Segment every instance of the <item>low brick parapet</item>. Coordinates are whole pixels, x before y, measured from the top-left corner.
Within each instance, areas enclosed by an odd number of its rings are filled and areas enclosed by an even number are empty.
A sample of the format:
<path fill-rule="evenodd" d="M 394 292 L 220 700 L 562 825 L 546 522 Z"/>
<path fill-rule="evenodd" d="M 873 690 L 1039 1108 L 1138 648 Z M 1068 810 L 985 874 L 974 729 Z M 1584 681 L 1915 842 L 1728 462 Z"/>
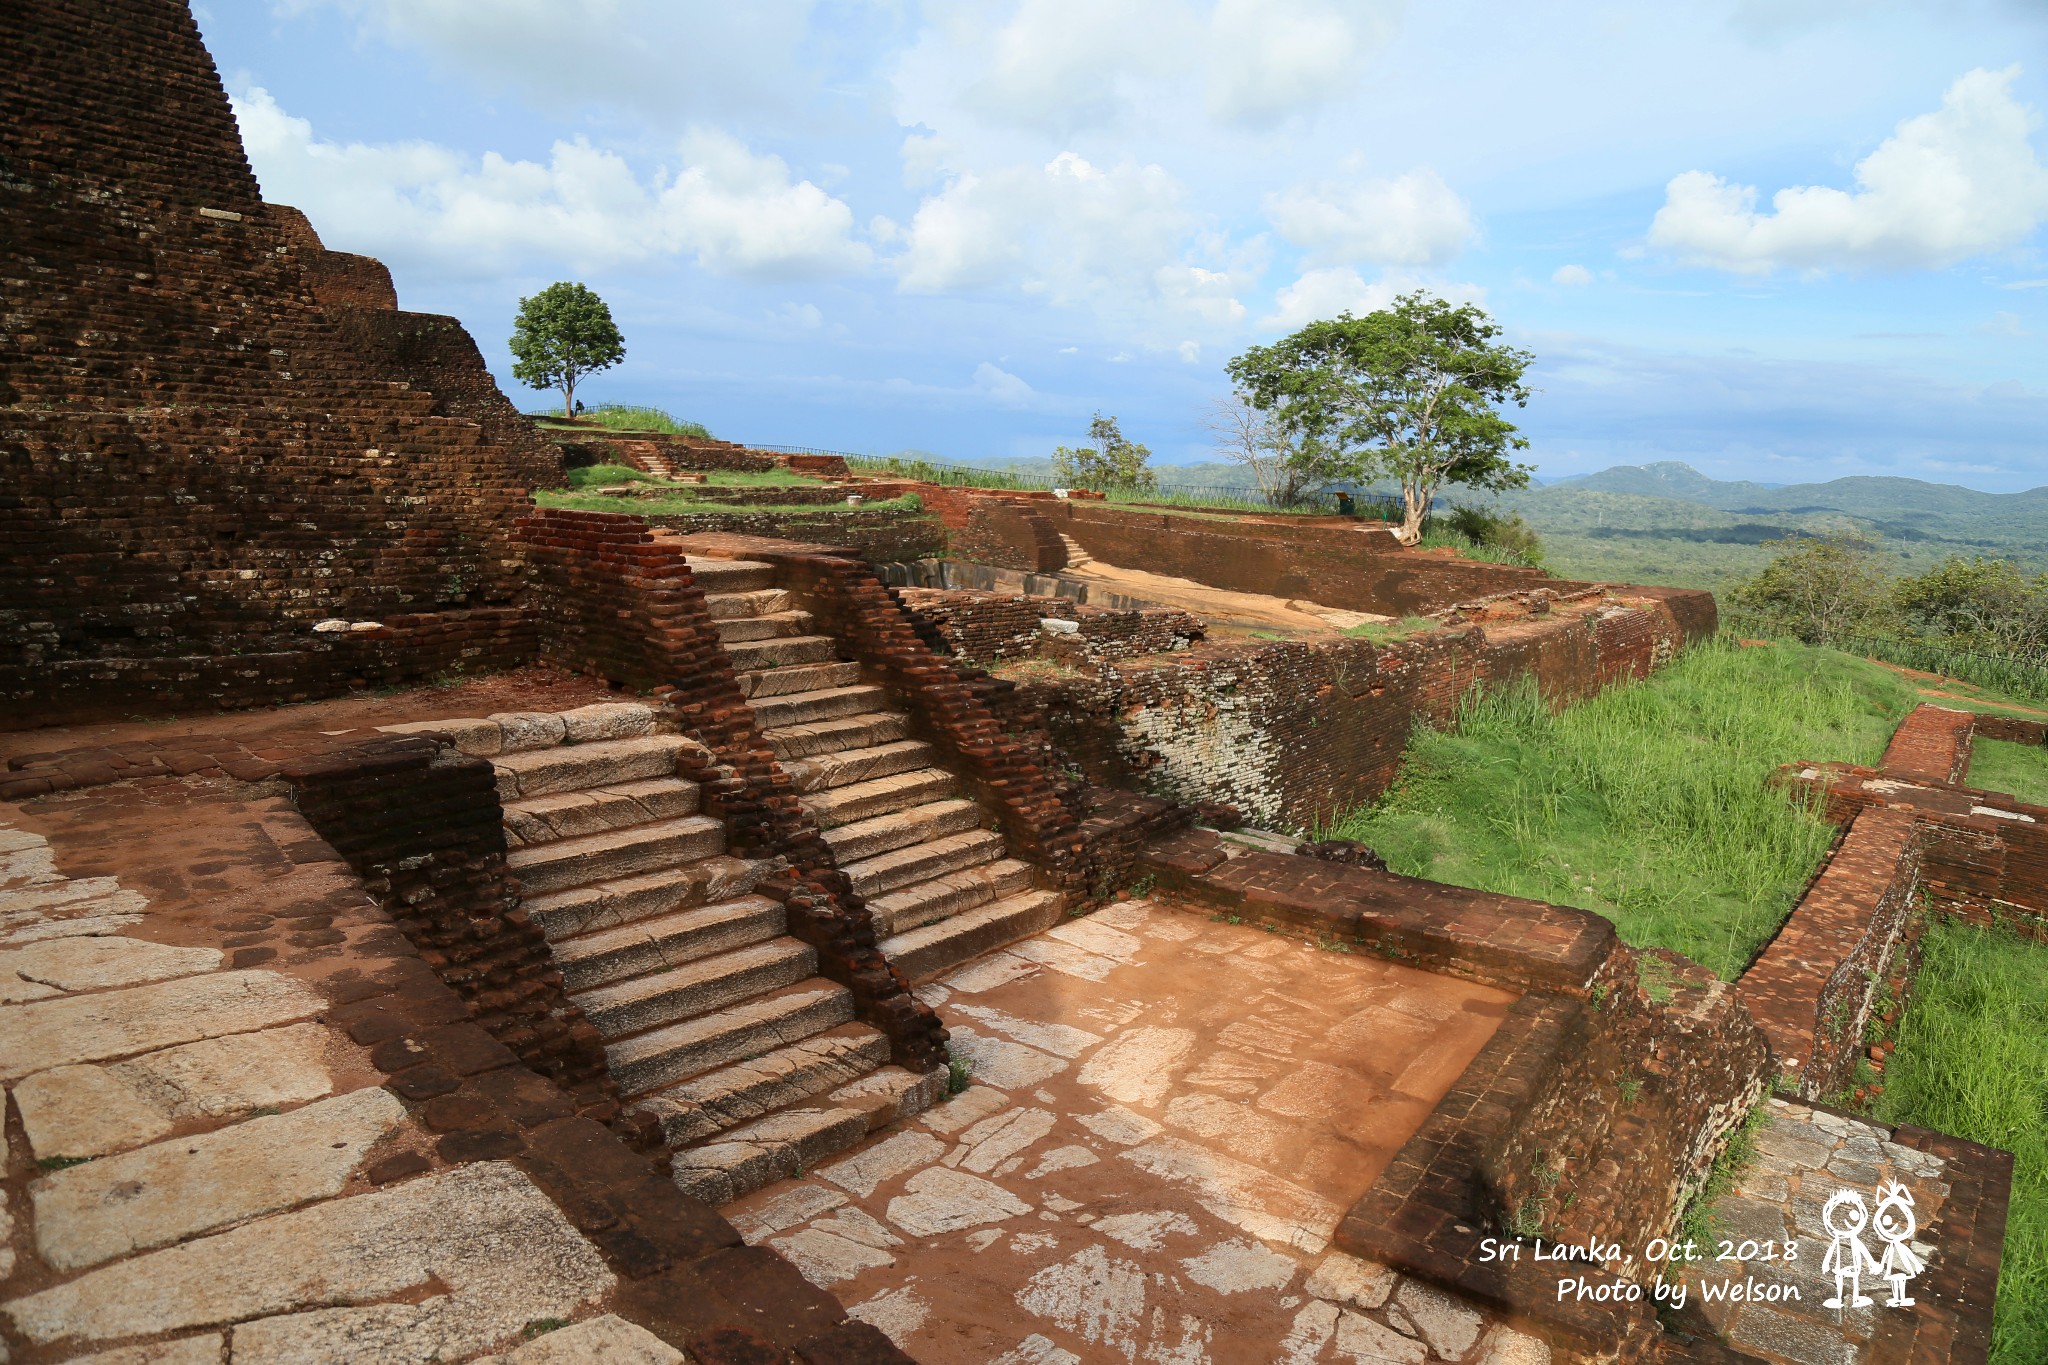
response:
<path fill-rule="evenodd" d="M 1977 718 L 1974 713 L 1925 704 L 1916 707 L 1898 727 L 1884 754 L 1880 765 L 1888 775 L 1950 783 L 1961 783 L 1968 767 Z"/>

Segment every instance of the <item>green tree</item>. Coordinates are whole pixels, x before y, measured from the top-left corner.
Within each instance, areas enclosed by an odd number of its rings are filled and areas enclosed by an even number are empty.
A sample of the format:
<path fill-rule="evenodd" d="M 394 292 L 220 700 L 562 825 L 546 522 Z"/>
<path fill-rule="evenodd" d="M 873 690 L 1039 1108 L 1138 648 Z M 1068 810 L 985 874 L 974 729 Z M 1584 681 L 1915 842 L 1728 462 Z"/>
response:
<path fill-rule="evenodd" d="M 1496 490 L 1525 487 L 1531 470 L 1508 457 L 1529 444 L 1499 410 L 1505 402 L 1524 407 L 1530 394 L 1522 378 L 1535 357 L 1499 341 L 1500 330 L 1484 312 L 1468 304 L 1457 307 L 1417 290 L 1362 318 L 1347 313 L 1312 324 L 1270 346 L 1254 347 L 1229 362 L 1228 371 L 1249 404 L 1274 414 L 1301 461 L 1321 480 L 1396 481 L 1403 495 L 1403 521 L 1396 534 L 1405 543 L 1414 544 L 1444 482 Z"/>
<path fill-rule="evenodd" d="M 1215 448 L 1226 460 L 1247 466 L 1258 489 L 1268 503 L 1277 507 L 1298 506 L 1306 493 L 1342 475 L 1323 470 L 1282 427 L 1275 413 L 1256 408 L 1241 389 L 1212 401 L 1205 424 L 1215 437 Z"/>
<path fill-rule="evenodd" d="M 2040 654 L 2048 650 L 2048 576 L 2025 574 L 2013 561 L 1981 556 L 1951 556 L 1924 574 L 1900 579 L 1894 588 L 1893 603 L 1925 634 L 1943 639 L 1958 647 L 1995 653 Z"/>
<path fill-rule="evenodd" d="M 1888 559 L 1877 541 L 1858 532 L 1795 535 L 1765 543 L 1775 556 L 1755 577 L 1738 583 L 1728 594 L 1732 604 L 1763 616 L 1773 626 L 1809 643 L 1823 643 L 1850 635 L 1882 630 L 1889 624 L 1892 596 Z"/>
<path fill-rule="evenodd" d="M 1117 418 L 1103 416 L 1098 410 L 1091 423 L 1090 439 L 1096 444 L 1089 447 L 1057 447 L 1052 456 L 1055 479 L 1063 484 L 1077 487 L 1151 491 L 1157 488 L 1156 476 L 1148 466 L 1150 448 L 1124 438 Z"/>
<path fill-rule="evenodd" d="M 534 389 L 559 389 L 564 397 L 565 417 L 574 417 L 574 391 L 580 379 L 619 364 L 626 354 L 623 339 L 604 300 L 581 283 L 559 282 L 521 301 L 509 347 L 515 357 L 514 376 Z"/>

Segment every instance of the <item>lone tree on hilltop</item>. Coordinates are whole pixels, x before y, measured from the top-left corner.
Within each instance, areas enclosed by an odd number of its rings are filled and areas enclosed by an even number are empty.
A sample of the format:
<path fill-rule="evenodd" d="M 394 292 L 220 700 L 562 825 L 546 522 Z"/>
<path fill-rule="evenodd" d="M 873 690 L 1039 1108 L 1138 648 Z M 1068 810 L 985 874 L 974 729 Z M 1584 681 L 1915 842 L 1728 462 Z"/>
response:
<path fill-rule="evenodd" d="M 1457 307 L 1417 290 L 1362 318 L 1345 311 L 1333 320 L 1316 321 L 1271 346 L 1254 347 L 1229 362 L 1228 371 L 1247 404 L 1272 414 L 1292 446 L 1290 457 L 1309 465 L 1318 481 L 1393 479 L 1401 487 L 1404 513 L 1397 538 L 1414 545 L 1441 485 L 1446 481 L 1495 490 L 1527 486 L 1531 470 L 1507 457 L 1529 444 L 1498 410 L 1503 403 L 1525 406 L 1530 391 L 1521 381 L 1534 356 L 1498 341 L 1500 330 L 1483 311 L 1469 304 Z"/>
<path fill-rule="evenodd" d="M 1095 444 L 1089 447 L 1056 447 L 1052 458 L 1055 479 L 1064 484 L 1082 487 L 1151 490 L 1156 489 L 1156 476 L 1147 463 L 1151 453 L 1148 447 L 1128 440 L 1122 435 L 1117 417 L 1104 417 L 1098 410 L 1091 423 L 1090 438 Z"/>
<path fill-rule="evenodd" d="M 581 283 L 559 282 L 521 301 L 509 347 L 515 357 L 514 376 L 534 389 L 559 389 L 563 396 L 565 417 L 573 417 L 575 388 L 581 378 L 617 365 L 626 356 L 623 339 L 604 300 Z"/>

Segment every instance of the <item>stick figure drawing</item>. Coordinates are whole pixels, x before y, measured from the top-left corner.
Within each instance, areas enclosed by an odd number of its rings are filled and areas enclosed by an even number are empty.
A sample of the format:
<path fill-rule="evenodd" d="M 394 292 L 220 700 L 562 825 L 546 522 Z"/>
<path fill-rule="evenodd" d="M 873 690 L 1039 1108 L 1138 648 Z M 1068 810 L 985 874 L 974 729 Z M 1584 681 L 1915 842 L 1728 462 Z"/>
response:
<path fill-rule="evenodd" d="M 1860 1194 L 1847 1190 L 1839 1190 L 1824 1205 L 1821 1222 L 1832 1239 L 1821 1266 L 1823 1274 L 1833 1272 L 1837 1287 L 1836 1296 L 1824 1301 L 1824 1307 L 1840 1309 L 1846 1305 L 1860 1307 L 1871 1305 L 1873 1300 L 1861 1292 L 1861 1277 L 1865 1271 L 1878 1272 L 1881 1267 L 1861 1238 L 1868 1216 Z"/>
<path fill-rule="evenodd" d="M 1887 1307 L 1911 1306 L 1916 1302 L 1905 1294 L 1906 1282 L 1925 1268 L 1909 1247 L 1916 1230 L 1912 1194 L 1898 1181 L 1889 1181 L 1881 1188 L 1872 1223 L 1873 1231 L 1887 1244 L 1878 1273 L 1892 1285 Z"/>

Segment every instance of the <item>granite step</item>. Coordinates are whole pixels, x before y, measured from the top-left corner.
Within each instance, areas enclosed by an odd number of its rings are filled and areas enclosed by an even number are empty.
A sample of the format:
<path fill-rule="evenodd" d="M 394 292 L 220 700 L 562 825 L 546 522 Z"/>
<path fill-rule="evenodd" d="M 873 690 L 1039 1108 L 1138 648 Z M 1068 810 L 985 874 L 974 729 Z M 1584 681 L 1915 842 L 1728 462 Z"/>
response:
<path fill-rule="evenodd" d="M 840 864 L 856 892 L 865 898 L 874 897 L 933 878 L 965 870 L 1003 858 L 1007 849 L 1001 836 L 991 830 L 975 829 Z"/>
<path fill-rule="evenodd" d="M 657 1116 L 670 1148 L 703 1141 L 719 1133 L 856 1080 L 888 1064 L 891 1049 L 886 1035 L 868 1024 L 848 1023 L 757 1057 L 729 1064 L 646 1096 L 633 1107 Z"/>
<path fill-rule="evenodd" d="M 757 705 L 768 698 L 839 689 L 859 685 L 861 674 L 857 663 L 832 661 L 779 666 L 763 670 L 738 672 L 737 679 L 742 692 Z"/>
<path fill-rule="evenodd" d="M 874 855 L 980 827 L 981 811 L 972 800 L 947 799 L 913 807 L 823 831 L 823 837 L 840 865 L 864 860 Z"/>
<path fill-rule="evenodd" d="M 811 632 L 814 620 L 808 611 L 790 610 L 747 617 L 716 619 L 713 624 L 723 644 L 805 636 Z"/>
<path fill-rule="evenodd" d="M 531 846 L 659 820 L 673 820 L 698 813 L 702 793 L 696 783 L 668 776 L 614 785 L 519 799 L 504 805 L 504 822 L 509 847 Z"/>
<path fill-rule="evenodd" d="M 1033 872 L 1028 864 L 1008 858 L 943 874 L 867 900 L 878 937 L 888 938 L 1032 888 Z"/>
<path fill-rule="evenodd" d="M 755 641 L 729 642 L 724 648 L 735 669 L 744 671 L 773 669 L 802 664 L 837 662 L 839 648 L 831 637 L 819 635 L 805 635 Z"/>
<path fill-rule="evenodd" d="M 794 938 L 783 936 L 572 994 L 573 998 L 607 1042 L 716 1012 L 758 995 L 790 986 L 816 974 L 816 950 Z"/>
<path fill-rule="evenodd" d="M 717 1140 L 677 1152 L 672 1161 L 673 1179 L 685 1192 L 715 1205 L 727 1203 L 779 1179 L 795 1178 L 890 1123 L 925 1110 L 945 1091 L 944 1071 L 917 1075 L 891 1065 L 826 1096 L 822 1104 L 791 1106 L 724 1133 Z"/>
<path fill-rule="evenodd" d="M 686 556 L 695 584 L 707 594 L 745 593 L 774 588 L 778 570 L 772 565 L 753 561 L 700 558 Z"/>
<path fill-rule="evenodd" d="M 722 822 L 705 816 L 690 816 L 512 850 L 507 857 L 507 869 L 520 880 L 524 893 L 537 896 L 571 887 L 610 881 L 663 868 L 672 868 L 725 853 L 725 832 Z"/>
<path fill-rule="evenodd" d="M 822 829 L 832 829 L 954 796 L 958 786 L 950 773 L 935 767 L 927 767 L 878 777 L 802 796 L 802 804 Z"/>
<path fill-rule="evenodd" d="M 741 859 L 720 854 L 685 865 L 592 884 L 546 895 L 528 895 L 522 907 L 552 942 L 677 911 L 746 895 L 774 867 L 770 861 Z"/>
<path fill-rule="evenodd" d="M 785 759 L 781 764 L 799 793 L 821 792 L 932 765 L 934 756 L 930 745 L 916 740 L 900 740 L 806 758 Z"/>
<path fill-rule="evenodd" d="M 651 735 L 637 738 L 555 746 L 501 755 L 493 760 L 501 800 L 512 801 L 543 795 L 676 775 L 676 757 L 690 747 L 690 742 L 677 735 Z"/>
<path fill-rule="evenodd" d="M 765 729 L 781 727 L 842 718 L 889 709 L 884 690 L 874 685 L 849 685 L 760 699 L 751 704 L 758 722 Z"/>
<path fill-rule="evenodd" d="M 580 992 L 655 970 L 677 966 L 777 937 L 786 931 L 786 914 L 782 904 L 764 897 L 748 896 L 584 934 L 553 944 L 553 956 L 569 992 Z"/>
<path fill-rule="evenodd" d="M 794 599 L 784 590 L 771 588 L 745 592 L 707 592 L 705 599 L 708 612 L 715 619 L 729 619 L 755 617 L 790 611 Z"/>
<path fill-rule="evenodd" d="M 880 711 L 867 714 L 827 721 L 763 728 L 763 733 L 780 760 L 820 758 L 851 750 L 869 748 L 905 739 L 909 733 L 909 717 L 895 711 Z"/>
<path fill-rule="evenodd" d="M 609 1070 L 625 1096 L 635 1097 L 724 1065 L 757 1057 L 854 1020 L 854 1001 L 848 989 L 820 978 L 813 978 L 700 1017 L 688 1019 L 610 1044 L 606 1050 Z"/>
<path fill-rule="evenodd" d="M 987 952 L 1060 923 L 1066 907 L 1065 895 L 1057 891 L 1026 891 L 886 939 L 878 945 L 888 961 L 912 982 L 922 981 Z"/>

